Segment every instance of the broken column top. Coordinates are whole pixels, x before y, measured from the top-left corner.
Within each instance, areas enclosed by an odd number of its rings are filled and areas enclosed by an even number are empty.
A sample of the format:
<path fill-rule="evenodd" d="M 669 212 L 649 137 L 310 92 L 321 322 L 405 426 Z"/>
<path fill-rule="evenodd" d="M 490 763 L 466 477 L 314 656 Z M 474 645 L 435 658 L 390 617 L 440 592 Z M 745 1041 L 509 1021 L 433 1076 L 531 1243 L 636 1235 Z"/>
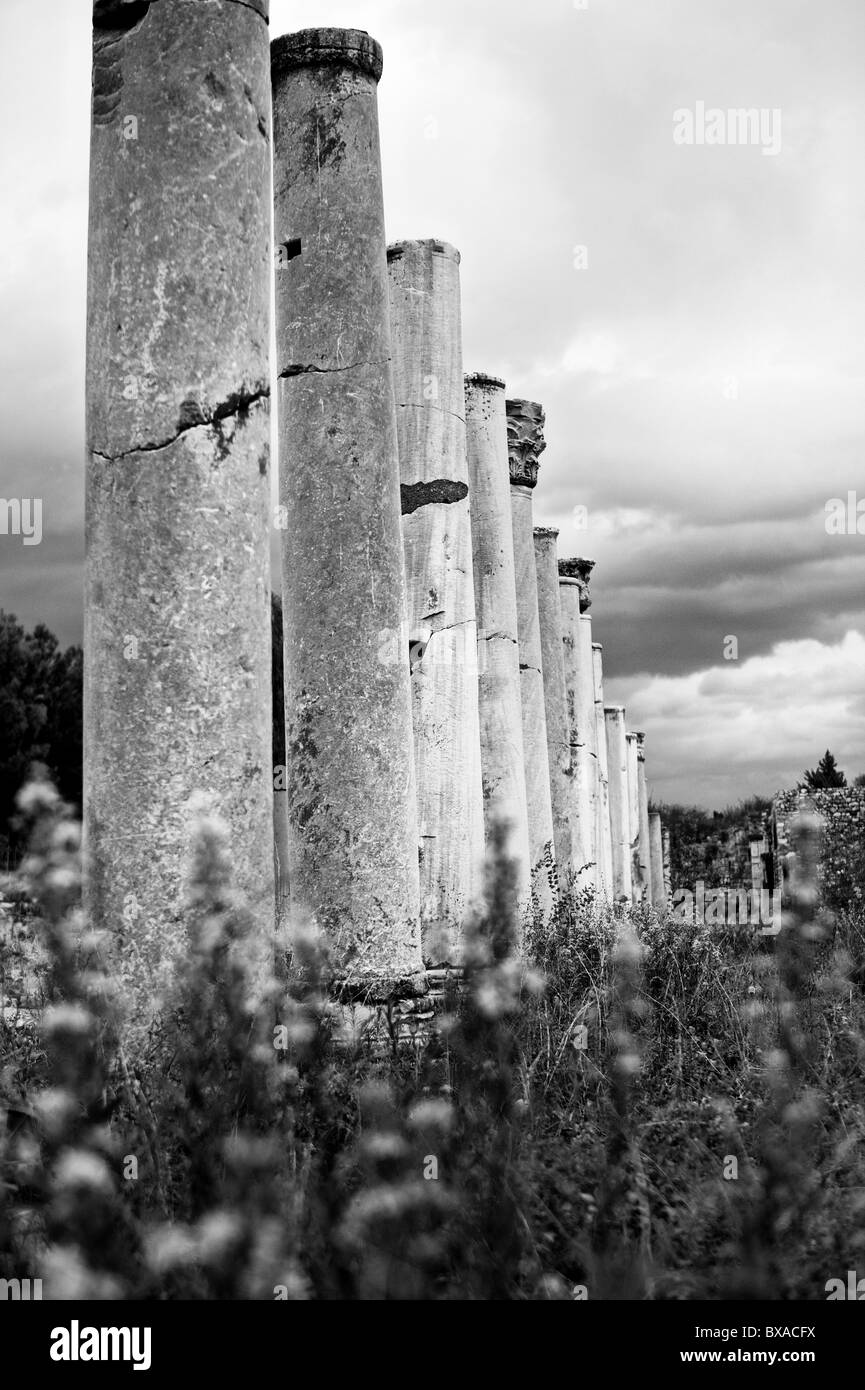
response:
<path fill-rule="evenodd" d="M 496 376 L 481 372 L 474 372 L 472 373 L 466 373 L 464 377 L 466 384 L 504 390 L 506 385 L 503 379 Z"/>
<path fill-rule="evenodd" d="M 580 589 L 580 613 L 587 613 L 591 606 L 591 598 L 589 588 L 590 577 L 595 564 L 595 560 L 579 557 L 574 557 L 559 560 L 559 574 L 561 579 L 570 580 L 576 582 Z"/>
<path fill-rule="evenodd" d="M 556 539 L 560 533 L 557 528 L 533 527 L 533 533 L 536 538 L 548 539 L 549 538 Z"/>
<path fill-rule="evenodd" d="M 387 258 L 388 262 L 399 259 L 405 255 L 406 251 L 417 248 L 424 249 L 429 248 L 433 254 L 438 254 L 454 261 L 459 266 L 461 258 L 460 252 L 451 244 L 443 240 L 435 238 L 425 239 L 405 239 L 396 241 L 387 245 Z"/>
<path fill-rule="evenodd" d="M 109 32 L 122 33 L 137 24 L 149 7 L 143 0 L 93 0 L 93 25 L 95 29 Z M 257 14 L 267 22 L 269 21 L 269 0 L 244 0 L 246 7 Z"/>
<path fill-rule="evenodd" d="M 371 76 L 378 82 L 383 71 L 383 54 L 381 46 L 365 31 L 354 29 L 326 28 L 312 28 L 280 36 L 271 42 L 271 69 L 274 76 L 302 67 L 315 66 L 345 66 L 354 67 Z"/>
<path fill-rule="evenodd" d="M 539 457 L 547 446 L 542 434 L 545 421 L 545 412 L 540 404 L 520 399 L 506 400 L 510 480 L 513 485 L 534 488 L 537 482 L 539 467 Z"/>
<path fill-rule="evenodd" d="M 593 642 L 592 647 L 593 651 L 598 651 L 603 652 L 603 644 L 597 642 Z"/>

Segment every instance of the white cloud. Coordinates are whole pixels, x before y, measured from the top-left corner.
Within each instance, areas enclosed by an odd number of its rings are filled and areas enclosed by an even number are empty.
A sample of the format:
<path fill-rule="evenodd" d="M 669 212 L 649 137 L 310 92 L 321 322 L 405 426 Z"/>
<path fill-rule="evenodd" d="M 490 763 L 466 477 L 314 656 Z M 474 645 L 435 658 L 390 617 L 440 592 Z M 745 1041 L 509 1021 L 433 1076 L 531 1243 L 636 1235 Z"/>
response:
<path fill-rule="evenodd" d="M 766 654 L 677 677 L 637 676 L 628 681 L 610 682 L 606 694 L 608 702 L 626 704 L 629 726 L 647 732 L 647 766 L 653 794 L 659 799 L 712 804 L 718 809 L 752 792 L 768 794 L 782 786 L 796 785 L 806 767 L 814 766 L 828 746 L 850 778 L 865 770 L 865 725 L 861 700 L 865 685 L 865 636 L 852 630 L 834 645 L 811 640 L 781 642 Z"/>

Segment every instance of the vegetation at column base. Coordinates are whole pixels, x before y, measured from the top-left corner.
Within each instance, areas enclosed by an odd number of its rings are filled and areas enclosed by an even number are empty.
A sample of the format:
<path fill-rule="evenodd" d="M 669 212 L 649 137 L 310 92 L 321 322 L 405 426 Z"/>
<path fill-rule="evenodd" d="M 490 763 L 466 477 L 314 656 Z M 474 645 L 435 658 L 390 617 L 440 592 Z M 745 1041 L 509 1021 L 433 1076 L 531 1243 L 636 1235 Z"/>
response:
<path fill-rule="evenodd" d="M 79 809 L 82 805 L 83 757 L 83 652 L 80 645 L 61 650 L 57 639 L 44 624 L 38 624 L 29 634 L 14 616 L 0 609 L 0 872 L 16 865 L 24 846 L 24 834 L 14 808 L 16 796 L 34 763 L 47 766 L 63 798 Z M 282 602 L 277 594 L 271 594 L 271 620 L 272 752 L 274 769 L 285 765 L 285 748 Z"/>
<path fill-rule="evenodd" d="M 450 987 L 438 1027 L 410 1048 L 383 1050 L 340 1033 L 343 1013 L 326 994 L 327 951 L 309 926 L 294 926 L 289 990 L 274 978 L 254 998 L 243 968 L 243 942 L 250 923 L 232 891 L 230 848 L 221 825 L 202 813 L 197 824 L 185 967 L 141 1056 L 123 1051 L 122 1001 L 110 974 L 112 946 L 80 914 L 79 827 L 51 785 L 32 783 L 19 798 L 31 845 L 17 881 L 4 884 L 0 972 L 0 1278 L 40 1277 L 53 1298 L 555 1300 L 743 1298 L 824 1300 L 826 1281 L 865 1266 L 865 996 L 865 920 L 859 912 L 814 916 L 814 828 L 803 820 L 790 915 L 779 938 L 684 925 L 649 909 L 611 908 L 560 884 L 552 926 L 526 925 L 527 963 L 514 954 L 513 871 L 498 840 L 490 855 L 485 914 L 469 932 L 463 988 Z"/>
<path fill-rule="evenodd" d="M 0 610 L 0 872 L 16 864 L 26 839 L 15 812 L 15 799 L 34 762 L 48 766 L 64 798 L 77 806 L 81 806 L 83 723 L 83 651 L 76 645 L 62 652 L 57 639 L 44 624 L 38 624 L 29 634 L 13 615 Z"/>

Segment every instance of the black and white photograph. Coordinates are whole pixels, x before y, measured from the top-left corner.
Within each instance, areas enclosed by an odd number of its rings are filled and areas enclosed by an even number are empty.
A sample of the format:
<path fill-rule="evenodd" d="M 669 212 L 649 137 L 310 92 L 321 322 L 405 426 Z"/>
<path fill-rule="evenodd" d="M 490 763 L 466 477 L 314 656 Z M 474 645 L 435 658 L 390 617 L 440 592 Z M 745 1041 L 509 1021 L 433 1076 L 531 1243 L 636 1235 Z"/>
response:
<path fill-rule="evenodd" d="M 826 1304 L 865 1301 L 865 94 L 865 5 L 853 0 L 80 0 L 0 0 L 0 1332 L 41 1375 L 220 1373 L 223 1334 L 250 1373 L 274 1367 L 302 1326 L 278 1308 L 253 1318 L 248 1303 L 565 1303 L 553 1329 L 632 1373 L 711 1363 L 806 1364 L 825 1375 L 863 1324 Z"/>

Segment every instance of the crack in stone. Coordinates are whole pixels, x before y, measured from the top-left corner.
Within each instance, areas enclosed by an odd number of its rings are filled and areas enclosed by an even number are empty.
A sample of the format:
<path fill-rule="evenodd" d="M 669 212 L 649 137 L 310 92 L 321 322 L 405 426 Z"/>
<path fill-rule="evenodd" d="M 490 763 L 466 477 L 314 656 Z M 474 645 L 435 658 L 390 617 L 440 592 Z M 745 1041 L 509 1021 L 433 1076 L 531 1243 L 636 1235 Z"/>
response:
<path fill-rule="evenodd" d="M 404 403 L 399 403 L 399 409 L 437 410 L 440 413 L 446 414 L 457 420 L 462 424 L 465 424 L 465 418 L 458 415 L 457 413 L 446 410 L 445 408 L 428 403 L 421 404 L 419 403 L 408 402 Z"/>
<path fill-rule="evenodd" d="M 437 504 L 449 505 L 464 500 L 468 495 L 468 485 L 460 481 L 444 479 L 433 480 L 401 485 L 401 501 L 402 515 L 407 516 L 428 505 Z"/>
<path fill-rule="evenodd" d="M 147 17 L 153 0 L 95 0 L 92 23 L 100 50 L 121 41 L 136 31 Z"/>
<path fill-rule="evenodd" d="M 278 372 L 277 379 L 282 380 L 308 374 L 334 374 L 348 371 L 363 367 L 375 368 L 388 366 L 391 359 L 386 359 L 382 362 L 367 362 L 363 360 L 346 364 L 341 366 L 329 367 L 318 366 L 314 364 L 292 364 Z"/>
<path fill-rule="evenodd" d="M 451 624 L 443 626 L 437 629 L 432 635 L 435 636 L 437 632 L 450 631 L 460 627 L 467 626 L 475 622 L 477 620 L 471 618 Z"/>
<path fill-rule="evenodd" d="M 518 646 L 518 640 L 506 633 L 500 632 L 493 632 L 488 634 L 479 634 L 480 640 L 484 641 L 488 641 L 496 639 L 504 640 Z M 524 666 L 519 669 L 529 669 Z"/>
<path fill-rule="evenodd" d="M 201 414 L 200 418 L 183 420 L 173 436 L 160 442 L 143 444 L 123 451 L 116 455 L 109 455 L 95 448 L 90 450 L 91 453 L 111 463 L 119 462 L 135 454 L 145 452 L 157 452 L 168 448 L 184 435 L 194 429 L 208 428 L 234 416 L 244 417 L 254 405 L 270 396 L 270 388 L 262 388 L 255 392 L 249 393 L 238 392 L 233 394 L 225 401 L 216 406 L 208 417 Z"/>
<path fill-rule="evenodd" d="M 281 380 L 307 374 L 328 374 L 344 372 L 366 365 L 364 362 L 354 362 L 343 366 L 335 367 L 323 367 L 312 364 L 293 364 L 279 371 L 277 379 Z M 381 364 L 368 364 L 372 366 Z"/>
<path fill-rule="evenodd" d="M 269 20 L 267 14 L 263 12 L 259 5 L 249 0 L 228 0 L 228 3 L 233 3 L 245 8 L 249 9 L 265 22 L 266 25 L 269 25 Z"/>

